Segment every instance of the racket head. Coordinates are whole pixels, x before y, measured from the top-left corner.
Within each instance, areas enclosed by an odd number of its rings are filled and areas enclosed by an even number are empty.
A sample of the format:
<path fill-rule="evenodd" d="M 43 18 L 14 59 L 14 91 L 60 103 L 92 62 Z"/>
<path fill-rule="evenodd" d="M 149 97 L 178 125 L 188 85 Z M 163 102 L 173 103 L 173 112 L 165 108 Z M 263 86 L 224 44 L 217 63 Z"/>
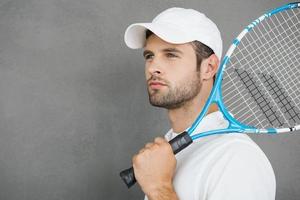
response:
<path fill-rule="evenodd" d="M 215 83 L 210 95 L 202 111 L 194 123 L 188 131 L 191 135 L 207 112 L 209 107 L 212 103 L 216 103 L 226 119 L 229 123 L 228 129 L 211 131 L 207 134 L 226 132 L 267 133 L 289 132 L 290 131 L 299 130 L 300 118 L 300 57 L 299 53 L 300 45 L 300 2 L 285 5 L 268 12 L 255 20 L 244 29 L 233 42 L 223 59 L 218 70 Z"/>

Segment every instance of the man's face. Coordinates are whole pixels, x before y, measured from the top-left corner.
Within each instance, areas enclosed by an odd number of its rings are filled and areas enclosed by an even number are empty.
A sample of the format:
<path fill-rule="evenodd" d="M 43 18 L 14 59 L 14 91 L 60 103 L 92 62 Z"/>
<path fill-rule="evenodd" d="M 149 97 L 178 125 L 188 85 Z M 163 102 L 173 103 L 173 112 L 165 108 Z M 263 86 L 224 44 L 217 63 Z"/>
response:
<path fill-rule="evenodd" d="M 164 41 L 155 35 L 153 33 L 147 40 L 144 52 L 145 62 L 145 72 L 150 103 L 154 106 L 163 107 L 169 109 L 179 108 L 199 94 L 201 87 L 201 81 L 200 72 L 196 71 L 196 55 L 194 49 L 189 43 L 183 44 L 171 44 Z"/>

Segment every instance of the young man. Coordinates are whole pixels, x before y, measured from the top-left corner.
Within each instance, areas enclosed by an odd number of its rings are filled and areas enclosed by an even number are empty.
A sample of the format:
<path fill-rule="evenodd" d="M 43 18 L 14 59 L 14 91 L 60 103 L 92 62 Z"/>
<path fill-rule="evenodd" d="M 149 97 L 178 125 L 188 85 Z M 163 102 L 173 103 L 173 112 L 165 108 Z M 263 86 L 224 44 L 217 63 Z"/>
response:
<path fill-rule="evenodd" d="M 222 53 L 222 40 L 217 26 L 203 14 L 192 9 L 170 8 L 161 13 L 150 23 L 140 23 L 129 26 L 125 33 L 125 42 L 131 48 L 144 48 L 145 66 L 145 72 L 150 103 L 154 106 L 162 107 L 167 109 L 170 123 L 172 128 L 163 138 L 157 138 L 152 142 L 147 144 L 133 158 L 133 165 L 136 179 L 146 196 L 145 199 L 156 200 L 275 200 L 275 178 L 273 170 L 266 156 L 261 150 L 246 134 L 227 134 L 211 136 L 195 141 L 175 157 L 170 146 L 167 142 L 190 127 L 202 109 L 211 91 Z M 217 106 L 213 105 L 209 108 L 209 112 L 197 127 L 196 133 L 227 127 L 228 123 L 223 117 Z"/>

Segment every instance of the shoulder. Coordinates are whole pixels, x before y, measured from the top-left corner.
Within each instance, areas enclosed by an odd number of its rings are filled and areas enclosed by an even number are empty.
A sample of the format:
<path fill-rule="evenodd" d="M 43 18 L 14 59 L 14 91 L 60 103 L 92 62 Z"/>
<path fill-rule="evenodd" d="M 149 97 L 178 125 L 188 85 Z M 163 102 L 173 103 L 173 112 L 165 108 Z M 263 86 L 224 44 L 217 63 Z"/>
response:
<path fill-rule="evenodd" d="M 235 174 L 240 173 L 250 173 L 252 172 L 258 175 L 261 173 L 266 173 L 270 175 L 275 176 L 271 165 L 267 157 L 260 147 L 248 136 L 244 134 L 234 133 L 236 134 L 225 134 L 220 137 L 216 138 L 212 140 L 206 144 L 206 148 L 210 150 L 207 157 L 209 161 L 208 162 L 210 166 L 210 173 L 216 173 L 214 174 L 223 173 L 227 173 L 231 171 L 235 171 Z"/>
<path fill-rule="evenodd" d="M 210 142 L 207 147 L 212 147 L 208 160 L 206 160 L 207 165 L 206 168 L 207 169 L 206 174 L 203 178 L 205 179 L 205 194 L 216 197 L 210 199 L 216 199 L 227 196 L 225 199 L 237 199 L 248 196 L 251 199 L 272 199 L 275 194 L 275 186 L 276 184 L 274 172 L 268 158 L 255 142 L 250 139 L 247 135 L 241 134 L 228 134 L 217 138 Z"/>
<path fill-rule="evenodd" d="M 270 163 L 267 157 L 260 147 L 248 136 L 244 134 L 229 134 L 219 138 L 215 142 L 218 146 L 214 151 L 215 156 L 216 154 L 217 159 L 214 165 L 215 167 L 222 166 L 227 167 L 223 169 L 230 168 L 240 169 L 244 171 L 254 171 L 253 169 L 259 170 L 260 169 L 266 171 L 266 170 L 273 171 Z"/>
<path fill-rule="evenodd" d="M 196 145 L 201 149 L 202 148 L 209 149 L 210 152 L 215 155 L 219 155 L 219 152 L 222 157 L 227 154 L 230 155 L 235 156 L 233 155 L 247 154 L 262 155 L 260 156 L 266 157 L 264 153 L 261 149 L 249 136 L 245 134 L 235 133 L 231 133 L 229 134 L 224 134 L 216 135 L 212 137 L 208 137 L 202 141 L 195 141 Z"/>

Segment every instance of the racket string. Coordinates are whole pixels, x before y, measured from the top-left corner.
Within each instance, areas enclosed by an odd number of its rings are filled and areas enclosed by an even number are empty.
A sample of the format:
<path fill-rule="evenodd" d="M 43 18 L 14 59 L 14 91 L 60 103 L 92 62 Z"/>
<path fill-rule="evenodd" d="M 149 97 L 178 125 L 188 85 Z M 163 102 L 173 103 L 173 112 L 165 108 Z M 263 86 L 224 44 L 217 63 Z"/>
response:
<path fill-rule="evenodd" d="M 242 97 L 243 102 L 247 102 L 247 100 L 243 94 L 240 93 L 244 91 L 242 90 L 240 90 L 231 77 L 230 75 L 229 77 L 226 70 L 225 72 L 227 75 L 226 77 L 229 78 L 229 79 L 231 83 L 231 87 L 234 86 L 235 88 L 235 90 L 231 88 L 229 88 L 238 93 L 240 97 Z M 264 125 L 260 123 L 262 122 L 257 118 L 257 116 L 251 106 L 248 105 L 248 112 L 243 113 L 245 114 L 244 115 L 254 116 L 255 119 L 258 125 L 262 126 Z M 229 110 L 232 110 L 232 108 L 239 108 L 232 105 L 234 105 L 234 104 L 238 102 L 239 101 L 235 101 L 228 105 Z M 233 109 L 233 112 L 237 118 L 238 120 L 243 119 L 239 116 L 239 112 L 245 111 L 243 110 L 239 110 L 239 111 L 237 114 Z M 225 101 L 225 105 L 227 105 L 228 104 L 226 98 L 227 97 L 224 97 Z M 252 113 L 252 115 L 249 115 L 248 113 L 250 110 Z M 237 97 L 235 96 L 233 95 L 232 97 Z M 239 98 L 235 98 L 237 99 Z"/>
<path fill-rule="evenodd" d="M 276 51 L 272 50 L 273 48 L 274 50 L 274 46 L 271 46 L 267 49 L 265 49 L 263 45 L 262 47 L 263 44 L 260 44 L 261 48 L 264 48 L 263 50 L 266 51 L 272 51 L 272 52 L 269 56 L 268 58 L 273 57 L 277 58 L 276 57 L 277 54 L 282 52 L 282 50 L 287 49 L 289 48 L 290 44 L 287 43 L 286 45 L 282 45 L 279 49 L 277 47 Z M 250 54 L 255 54 L 256 56 L 257 57 L 252 57 L 250 61 L 250 62 L 255 60 L 255 58 L 260 57 L 264 56 L 262 55 L 264 54 L 259 54 L 259 55 L 255 53 L 255 49 L 253 52 L 249 52 L 248 50 L 248 54 L 249 56 L 247 57 L 250 57 L 249 53 Z M 261 62 L 264 61 L 266 61 L 267 64 L 272 61 L 275 61 L 272 59 L 267 59 L 266 57 L 263 57 Z M 257 46 L 255 46 L 255 48 L 260 48 Z M 254 29 L 253 31 L 255 33 L 256 33 Z M 248 41 L 248 38 L 244 38 L 247 39 Z M 276 43 L 279 44 L 279 43 L 280 42 Z"/>
<path fill-rule="evenodd" d="M 247 49 L 252 46 L 251 45 L 255 44 L 256 40 L 261 41 L 262 47 L 264 47 L 263 44 L 266 43 L 267 45 L 269 44 L 265 42 L 274 42 L 272 41 L 280 36 L 270 37 L 269 33 L 273 31 L 270 27 L 271 30 L 267 31 L 266 28 L 264 28 L 266 32 L 266 33 L 263 34 L 262 33 L 263 37 L 257 37 L 257 39 L 255 39 L 252 37 L 253 42 L 247 41 L 249 43 L 245 45 L 245 42 L 241 43 L 237 48 L 239 50 L 237 54 L 237 56 L 239 52 L 242 52 L 242 50 L 240 50 L 241 45 L 243 46 L 243 49 Z M 250 55 L 252 54 L 248 54 L 247 56 L 243 56 L 243 59 L 242 57 L 241 62 L 245 61 L 243 60 L 248 60 L 248 57 L 252 56 Z M 257 56 L 262 56 L 264 53 L 264 51 L 269 51 L 272 47 L 267 48 L 269 49 L 265 49 Z M 289 27 L 290 30 L 295 26 L 299 24 L 298 22 L 298 24 L 294 24 L 294 25 Z M 249 35 L 250 37 L 253 35 L 249 34 L 247 36 L 246 34 L 245 40 Z M 264 21 L 259 25 L 263 25 L 265 23 Z M 255 31 L 256 29 L 251 30 L 255 33 L 256 33 Z M 269 38 L 264 38 L 267 36 L 269 36 Z M 260 48 L 254 49 L 255 51 Z M 261 40 L 265 39 L 264 40 L 264 41 Z M 295 17 L 294 15 L 293 17 Z M 283 34 L 282 32 L 281 34 Z M 253 53 L 252 51 L 251 53 Z"/>
<path fill-rule="evenodd" d="M 296 77 L 297 76 L 293 77 L 296 78 Z M 280 50 L 279 52 L 281 52 Z M 275 53 L 274 52 L 274 54 L 275 54 Z"/>
<path fill-rule="evenodd" d="M 279 119 L 278 115 L 276 113 L 269 104 L 268 100 L 263 96 L 263 92 L 256 86 L 254 81 L 252 80 L 255 78 L 259 80 L 258 77 L 251 77 L 250 74 L 245 71 L 244 71 L 240 73 L 239 74 L 237 70 L 235 70 L 237 73 L 239 77 L 239 81 L 240 79 L 243 83 L 242 85 L 246 86 L 247 90 L 248 89 L 250 96 L 252 96 L 253 99 L 255 103 L 253 104 L 257 105 L 259 110 L 263 110 L 264 112 L 265 117 L 268 119 L 269 123 L 273 123 L 273 119 L 269 118 L 273 115 L 278 116 L 274 119 Z M 256 112 L 252 112 L 254 111 L 251 108 L 252 113 L 252 116 L 256 116 Z M 249 86 L 254 86 L 254 90 L 249 90 Z M 256 118 L 256 119 L 258 122 L 262 122 L 261 121 L 257 116 Z M 253 71 L 251 67 L 252 73 L 253 75 L 257 75 Z M 282 126 L 282 122 L 278 121 L 278 124 Z M 242 118 L 247 114 L 243 114 L 245 115 L 240 116 L 240 118 Z M 248 49 L 246 49 L 247 53 L 248 56 L 249 54 Z M 241 53 L 244 57 L 245 56 L 242 50 Z M 247 103 L 248 108 L 250 108 L 252 107 L 248 104 Z M 270 112 L 271 116 L 267 115 L 268 112 L 269 114 Z M 246 83 L 245 78 L 247 78 L 247 82 Z M 255 97 L 258 95 L 255 95 L 259 93 L 258 97 Z M 265 106 L 268 105 L 268 107 L 262 107 Z"/>
<path fill-rule="evenodd" d="M 263 67 L 263 62 L 267 64 L 271 64 L 269 63 L 273 61 L 273 65 L 276 65 L 276 63 L 274 63 L 274 60 L 265 58 L 262 58 L 262 61 L 259 61 L 259 63 L 255 65 L 261 64 Z M 294 77 L 291 77 L 289 81 L 285 80 L 287 82 L 285 83 L 292 82 L 298 77 L 295 75 L 292 76 Z M 290 73 L 288 72 L 284 74 L 283 75 L 282 73 L 280 78 L 288 77 L 285 75 Z M 291 60 L 289 61 L 296 60 L 298 59 L 293 59 L 296 58 L 297 55 L 294 56 L 294 58 L 288 58 Z M 255 60 L 255 58 L 252 58 L 252 60 Z M 280 68 L 283 65 L 279 65 Z M 276 51 L 280 52 L 280 48 L 279 50 Z M 275 52 L 273 53 L 274 55 L 275 57 Z M 299 73 L 298 71 L 297 69 L 297 73 Z M 258 54 L 257 57 L 259 56 Z M 291 61 L 290 63 L 292 63 Z M 287 64 L 286 66 L 288 66 Z"/>
<path fill-rule="evenodd" d="M 292 45 L 287 47 L 290 51 L 291 47 L 296 47 L 293 49 L 292 50 L 296 50 L 296 54 L 295 54 L 291 51 L 292 55 L 295 55 L 294 58 L 297 58 L 297 43 L 299 46 L 299 41 L 297 37 L 298 36 L 299 38 L 299 32 L 297 36 L 296 33 L 294 32 L 296 31 L 292 32 L 295 37 L 296 43 L 292 38 L 291 43 Z M 297 77 L 296 73 L 300 74 L 299 73 L 299 70 L 296 68 L 294 68 L 296 72 L 297 73 L 289 72 L 285 73 L 291 75 L 290 80 L 288 80 L 290 81 L 284 80 L 283 84 L 286 85 L 289 83 L 287 82 L 294 82 L 293 86 L 294 85 L 295 87 L 296 83 L 293 81 L 297 79 Z M 298 21 L 298 22 L 300 21 L 298 17 L 295 13 L 294 10 L 290 10 L 295 14 L 293 16 L 290 16 L 288 12 L 285 14 L 289 15 L 290 19 L 293 17 L 296 17 Z M 292 57 L 288 57 L 290 58 L 289 62 L 287 62 L 286 58 L 283 54 L 282 57 L 286 62 L 287 63 L 293 64 L 292 59 Z M 279 24 L 280 24 L 279 20 L 276 14 L 274 17 L 274 19 L 276 19 Z M 287 69 L 286 72 L 288 69 L 292 69 L 288 66 L 290 65 L 286 65 L 283 69 Z M 288 30 L 284 29 L 284 32 L 287 36 L 288 34 Z M 294 27 L 300 23 L 295 24 L 291 19 L 292 24 L 293 22 L 293 27 Z M 293 59 L 294 61 L 298 61 L 297 59 Z M 273 22 L 272 18 L 270 21 Z M 283 66 L 278 66 L 278 68 L 281 67 Z M 278 53 L 281 53 L 282 55 L 281 51 Z M 282 13 L 279 14 L 282 15 Z M 273 24 L 275 25 L 274 22 Z M 284 83 L 285 81 L 286 83 Z M 288 89 L 287 87 L 286 89 Z M 278 61 L 278 58 L 277 59 Z"/>
<path fill-rule="evenodd" d="M 239 91 L 236 84 L 234 84 L 234 83 L 230 76 L 227 76 L 229 79 L 228 83 L 230 81 L 232 86 L 236 87 L 235 90 L 233 88 L 233 91 L 238 91 L 236 92 L 241 96 L 243 101 L 246 102 L 247 102 L 247 98 L 246 100 L 243 95 L 242 96 L 240 89 Z M 261 125 L 259 120 L 258 119 L 258 124 Z M 253 110 L 251 108 L 250 106 L 250 110 Z M 226 73 L 227 73 L 227 71 L 223 72 Z M 226 105 L 226 102 L 225 103 Z"/>
<path fill-rule="evenodd" d="M 290 108 L 294 108 L 292 110 L 285 107 L 287 106 L 281 101 L 284 99 L 290 99 L 285 93 L 281 92 L 281 94 L 277 96 L 277 92 L 273 92 L 277 90 L 282 91 L 281 87 L 277 84 L 276 85 L 276 80 L 271 76 L 267 78 L 265 74 L 264 75 L 264 70 L 261 70 L 260 72 L 262 76 L 263 81 L 266 82 L 267 86 L 271 92 L 271 96 L 272 95 L 276 94 L 275 99 L 276 103 L 281 103 L 281 108 L 285 109 L 283 114 L 288 114 L 289 118 L 285 121 L 293 120 L 292 118 L 296 116 L 292 113 L 295 108 L 291 105 L 290 101 L 285 100 L 289 105 Z M 286 62 L 280 63 L 278 65 L 278 58 L 275 60 L 270 60 L 273 61 L 273 66 L 278 66 L 278 68 L 282 68 L 283 70 L 279 74 L 282 76 L 277 76 L 277 80 L 279 80 L 279 78 L 283 79 L 282 82 L 282 86 L 284 86 L 287 91 L 291 88 L 288 83 L 290 82 L 294 82 L 294 81 L 296 77 L 288 76 L 285 75 L 290 74 L 294 75 L 293 74 L 295 73 L 288 72 L 289 67 L 288 63 L 292 63 L 291 60 L 287 61 L 283 55 L 281 59 L 281 60 Z M 276 72 L 271 75 L 276 76 L 277 72 L 276 73 L 277 68 L 272 67 L 271 70 Z M 277 88 L 273 88 L 274 83 Z M 270 77 L 272 81 L 271 83 L 270 81 Z M 280 54 L 281 56 L 281 50 L 280 52 L 279 50 Z M 283 97 L 285 98 L 280 98 Z"/>
<path fill-rule="evenodd" d="M 247 63 L 251 62 L 255 63 L 255 57 L 251 57 L 251 56 L 254 52 L 258 58 L 259 57 L 263 56 L 265 51 L 270 51 L 273 49 L 274 45 L 278 45 L 278 44 L 283 41 L 279 41 L 272 46 L 269 46 L 266 50 L 266 47 L 264 47 L 264 41 L 261 40 L 264 39 L 266 40 L 265 41 L 273 42 L 273 40 L 278 39 L 279 36 L 273 36 L 267 35 L 272 31 L 266 31 L 266 32 L 263 37 L 259 37 L 257 33 L 255 28 L 254 30 L 252 30 L 256 35 L 258 39 L 254 39 L 251 34 L 248 34 L 248 35 L 253 41 L 257 41 L 258 40 L 260 43 L 260 45 L 258 45 L 252 50 L 254 51 L 250 52 L 247 50 L 251 47 L 253 48 L 251 45 L 255 45 L 257 43 L 253 42 L 250 42 L 248 38 L 246 36 L 245 39 L 249 43 L 246 45 L 243 43 L 237 47 L 238 51 L 237 55 L 233 55 L 232 57 L 240 55 L 239 54 L 240 51 L 243 56 L 243 57 L 240 62 L 243 63 L 244 60 L 248 60 L 251 58 L 249 62 Z M 281 46 L 281 49 L 277 49 L 279 53 L 280 51 L 280 50 L 284 49 L 290 46 L 290 44 L 285 44 L 287 45 Z M 260 54 L 255 53 L 259 48 L 263 48 L 263 49 L 260 53 Z M 247 54 L 248 55 L 243 54 L 243 48 L 244 49 L 248 51 Z M 270 37 L 265 39 L 266 36 L 268 36 Z M 264 29 L 266 29 L 265 26 Z M 274 57 L 276 55 L 275 53 Z M 263 22 L 262 25 L 263 27 Z M 242 45 L 242 49 L 241 48 Z M 259 39 L 260 38 L 262 39 Z"/>
<path fill-rule="evenodd" d="M 250 68 L 251 69 L 253 73 L 252 74 L 250 73 L 245 70 L 241 70 L 240 74 L 236 69 L 238 75 L 240 76 L 242 81 L 248 90 L 253 99 L 257 104 L 260 109 L 261 110 L 262 110 L 268 120 L 270 124 L 273 124 L 276 119 L 278 120 L 277 122 L 281 127 L 283 124 L 280 120 L 280 116 L 277 115 L 281 113 L 281 118 L 282 117 L 287 121 L 284 117 L 284 115 L 279 108 L 276 103 L 274 99 L 266 97 L 264 94 L 263 90 L 268 94 L 266 95 L 270 96 L 269 92 L 266 87 L 262 84 L 261 85 L 262 89 L 261 90 L 259 86 L 255 80 L 260 80 L 257 74 Z M 275 106 L 279 112 L 279 113 L 275 111 L 273 106 Z M 242 75 L 247 77 L 247 79 L 244 78 L 246 77 L 242 77 Z M 253 87 L 251 89 L 250 85 L 251 86 Z M 269 101 L 271 100 L 272 102 Z M 276 117 L 271 117 L 274 116 Z"/>
<path fill-rule="evenodd" d="M 299 44 L 299 8 L 296 12 L 294 8 L 291 14 L 287 12 L 285 16 L 280 13 L 280 16 L 275 15 L 275 17 L 263 21 L 260 26 L 262 30 L 254 28 L 252 31 L 254 35 L 248 33 L 236 49 L 235 54 L 231 56 L 228 64 L 230 67 L 224 71 L 224 88 L 223 92 L 225 104 L 233 114 L 246 121 L 251 122 L 258 121 L 260 126 L 265 127 L 265 123 L 272 126 L 276 122 L 280 127 L 284 124 L 290 124 L 290 121 L 300 121 L 299 102 L 294 100 L 298 98 L 299 91 L 298 82 L 299 73 L 299 58 L 298 54 Z M 245 101 L 247 105 L 242 108 L 235 106 L 241 99 L 245 100 L 245 93 L 248 93 L 247 98 L 249 97 L 253 100 Z M 286 24 L 280 23 L 282 17 Z M 265 51 L 269 52 L 267 56 L 263 56 Z M 237 71 L 244 67 L 247 70 Z M 232 72 L 239 75 L 232 76 Z M 232 69 L 236 69 L 235 73 Z M 246 81 L 242 79 L 247 78 Z M 275 25 L 276 29 L 273 28 Z"/>
<path fill-rule="evenodd" d="M 272 75 L 276 76 L 276 74 L 278 74 L 282 76 L 277 76 L 277 80 L 279 80 L 279 78 L 283 79 L 282 81 L 282 85 L 288 92 L 291 88 L 296 93 L 298 88 L 292 88 L 289 83 L 289 82 L 293 84 L 293 86 L 297 86 L 297 83 L 294 81 L 298 79 L 296 73 L 300 73 L 296 67 L 294 72 L 290 71 L 292 67 L 289 67 L 289 64 L 293 64 L 292 60 L 297 61 L 297 54 L 292 54 L 292 49 L 289 53 L 292 55 L 295 55 L 294 58 L 288 56 L 289 60 L 288 61 L 281 51 L 278 47 L 279 53 L 280 56 L 281 54 L 281 58 L 276 57 L 272 47 L 272 49 L 273 53 L 269 56 L 274 56 L 275 60 L 271 59 L 272 62 L 273 60 L 273 66 L 277 66 L 277 68 L 272 67 L 271 70 L 276 72 Z M 289 119 L 287 120 L 291 120 L 295 121 L 293 118 L 298 116 L 294 114 L 300 111 L 295 112 L 295 108 L 293 105 L 292 106 L 290 101 L 286 101 L 288 105 L 286 106 L 286 104 L 282 103 L 282 99 L 288 99 L 288 96 L 284 93 L 280 87 L 276 82 L 272 76 L 270 76 L 272 79 L 272 83 L 268 81 L 267 83 L 270 88 L 275 83 L 281 92 L 280 96 L 276 96 L 275 100 L 277 100 L 277 103 L 281 103 L 282 106 L 284 110 L 284 113 L 288 113 L 289 115 Z M 284 42 L 286 37 L 283 37 L 283 35 L 288 36 L 288 32 L 287 34 L 288 29 L 284 29 L 283 33 L 279 35 L 276 39 L 280 40 Z M 275 15 L 275 17 L 270 20 L 271 25 L 276 26 L 276 24 L 280 24 L 282 26 L 279 22 L 279 18 Z M 298 48 L 293 44 L 297 44 L 292 40 L 285 43 L 289 45 L 286 49 L 289 50 L 294 46 L 294 50 Z M 298 42 L 297 37 L 300 35 L 296 35 L 294 31 L 292 33 L 297 41 L 296 42 Z M 296 16 L 290 16 L 289 13 L 285 13 L 289 16 L 289 19 L 291 19 Z M 281 73 L 277 73 L 275 70 L 281 71 L 278 69 L 282 69 Z M 265 74 L 262 74 L 265 79 L 264 78 L 265 82 L 267 80 Z M 274 95 L 274 92 L 275 88 L 271 88 L 273 93 Z M 293 24 L 295 26 L 296 24 L 291 20 L 290 20 Z M 280 64 L 280 60 L 285 61 L 281 63 Z M 275 23 L 272 19 L 276 19 Z M 295 101 L 292 103 L 296 105 Z M 290 97 L 289 100 L 293 101 Z M 286 107 L 289 106 L 290 110 Z M 277 64 L 279 61 L 279 65 Z M 285 98 L 281 98 L 281 97 L 285 97 Z M 282 16 L 281 12 L 280 15 Z M 293 13 L 295 13 L 294 10 Z M 264 26 L 264 24 L 261 25 Z M 280 37 L 279 39 L 277 38 Z M 298 119 L 299 121 L 299 116 Z"/>
<path fill-rule="evenodd" d="M 276 84 L 278 84 L 276 80 L 271 76 L 266 75 L 268 74 L 262 74 L 263 76 L 262 78 L 269 88 L 270 91 L 272 96 L 275 96 L 275 101 L 279 104 L 281 109 L 283 110 L 284 114 L 288 114 L 288 122 L 289 120 L 297 121 L 293 118 L 297 117 L 299 121 L 300 120 L 299 116 L 296 114 L 299 113 L 299 109 L 298 109 L 293 105 L 294 101 L 292 104 L 292 99 L 288 97 L 285 91 Z"/>

